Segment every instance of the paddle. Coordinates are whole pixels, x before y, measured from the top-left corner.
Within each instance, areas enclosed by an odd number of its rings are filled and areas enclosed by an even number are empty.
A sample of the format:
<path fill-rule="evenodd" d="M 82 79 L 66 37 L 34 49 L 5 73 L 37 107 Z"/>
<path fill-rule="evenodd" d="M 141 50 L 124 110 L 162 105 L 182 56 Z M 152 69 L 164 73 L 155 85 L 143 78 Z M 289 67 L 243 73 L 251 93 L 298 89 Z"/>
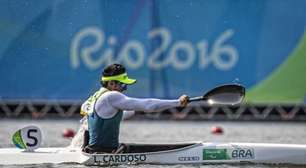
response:
<path fill-rule="evenodd" d="M 241 103 L 244 97 L 245 93 L 245 89 L 242 85 L 236 84 L 227 84 L 225 85 L 219 86 L 209 91 L 205 94 L 202 96 L 197 97 L 189 98 L 188 102 L 200 101 L 204 101 L 208 103 L 209 104 L 214 104 L 229 105 L 233 105 Z"/>

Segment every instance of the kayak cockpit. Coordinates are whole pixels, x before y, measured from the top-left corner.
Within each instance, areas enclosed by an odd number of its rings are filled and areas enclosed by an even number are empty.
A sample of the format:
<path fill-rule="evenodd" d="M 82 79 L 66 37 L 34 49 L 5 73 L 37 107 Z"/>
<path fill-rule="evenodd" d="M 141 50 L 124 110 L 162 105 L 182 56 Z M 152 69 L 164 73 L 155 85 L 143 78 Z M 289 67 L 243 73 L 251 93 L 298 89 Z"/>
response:
<path fill-rule="evenodd" d="M 177 150 L 185 148 L 194 146 L 200 143 L 183 143 L 181 144 L 126 144 L 128 149 L 127 148 L 128 153 L 142 153 L 157 152 L 173 150 Z"/>

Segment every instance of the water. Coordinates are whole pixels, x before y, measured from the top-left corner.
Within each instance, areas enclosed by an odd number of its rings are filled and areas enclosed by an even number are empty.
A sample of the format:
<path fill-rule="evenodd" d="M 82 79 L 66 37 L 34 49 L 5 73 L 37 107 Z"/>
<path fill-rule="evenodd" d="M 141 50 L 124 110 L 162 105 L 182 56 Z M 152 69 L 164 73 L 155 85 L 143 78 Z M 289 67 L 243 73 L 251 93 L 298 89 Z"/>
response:
<path fill-rule="evenodd" d="M 121 128 L 121 134 L 120 138 L 122 142 L 137 142 L 148 143 L 152 142 L 156 143 L 161 142 L 177 142 L 196 141 L 219 142 L 245 142 L 278 143 L 301 144 L 306 144 L 306 123 L 278 122 L 207 122 L 159 121 L 127 121 L 122 123 Z M 42 146 L 47 147 L 63 147 L 69 145 L 70 140 L 62 137 L 62 131 L 66 128 L 71 128 L 77 130 L 78 126 L 78 120 L 0 120 L 0 147 L 13 147 L 10 141 L 12 133 L 17 129 L 30 124 L 38 125 L 43 131 L 43 136 L 44 140 Z M 255 168 L 264 167 L 270 168 L 281 167 L 287 167 L 292 168 L 298 166 L 286 165 L 281 166 L 263 165 L 253 165 L 247 164 L 243 165 L 231 165 L 225 164 L 227 165 L 122 165 L 116 167 L 130 167 L 141 168 L 145 167 L 164 168 L 187 168 L 191 167 L 195 168 L 211 168 L 215 167 L 220 168 L 227 167 L 232 168 L 251 167 Z M 9 168 L 34 167 L 36 168 L 41 167 L 68 168 L 73 167 L 82 168 L 87 166 L 73 164 L 43 164 L 39 165 L 19 166 L 4 166 Z M 214 135 L 210 133 L 210 128 L 217 125 L 224 128 L 224 134 L 220 135 Z"/>

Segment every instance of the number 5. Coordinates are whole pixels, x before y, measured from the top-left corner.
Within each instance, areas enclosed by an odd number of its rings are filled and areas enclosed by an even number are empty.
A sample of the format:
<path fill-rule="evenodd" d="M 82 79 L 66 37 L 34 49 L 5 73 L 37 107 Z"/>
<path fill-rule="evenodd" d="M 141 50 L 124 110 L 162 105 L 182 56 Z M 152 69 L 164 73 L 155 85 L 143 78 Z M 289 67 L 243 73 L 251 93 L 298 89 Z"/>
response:
<path fill-rule="evenodd" d="M 28 147 L 32 147 L 37 145 L 38 144 L 38 140 L 35 136 L 31 135 L 31 133 L 35 133 L 39 132 L 35 129 L 29 129 L 27 133 L 27 136 L 28 138 L 33 140 L 35 142 L 31 143 L 26 142 L 26 144 Z"/>

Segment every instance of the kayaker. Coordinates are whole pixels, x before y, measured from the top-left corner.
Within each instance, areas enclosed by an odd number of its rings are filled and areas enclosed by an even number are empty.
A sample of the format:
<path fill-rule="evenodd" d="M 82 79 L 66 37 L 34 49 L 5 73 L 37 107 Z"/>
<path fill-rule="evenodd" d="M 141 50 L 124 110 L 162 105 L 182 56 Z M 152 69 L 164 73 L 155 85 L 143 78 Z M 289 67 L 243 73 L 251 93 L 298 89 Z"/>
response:
<path fill-rule="evenodd" d="M 157 112 L 170 108 L 187 105 L 189 97 L 186 95 L 182 95 L 177 99 L 169 100 L 146 98 L 134 98 L 124 95 L 123 92 L 127 90 L 127 86 L 136 83 L 136 80 L 128 77 L 125 67 L 120 64 L 113 64 L 106 67 L 103 71 L 101 81 L 102 87 L 81 105 L 81 114 L 86 116 L 84 123 L 88 122 L 88 133 L 84 133 L 88 136 L 84 141 L 89 143 L 84 145 L 83 151 L 90 153 L 104 152 L 109 153 L 119 153 L 125 150 L 123 145 L 119 145 L 119 137 L 120 121 L 128 116 L 133 115 L 134 111 Z"/>

